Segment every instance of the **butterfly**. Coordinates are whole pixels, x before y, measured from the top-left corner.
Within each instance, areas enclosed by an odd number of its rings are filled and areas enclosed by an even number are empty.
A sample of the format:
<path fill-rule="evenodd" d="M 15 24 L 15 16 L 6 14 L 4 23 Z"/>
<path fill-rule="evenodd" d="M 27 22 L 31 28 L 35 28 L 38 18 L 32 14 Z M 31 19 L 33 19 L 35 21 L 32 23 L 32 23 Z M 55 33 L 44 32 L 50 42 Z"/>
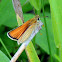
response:
<path fill-rule="evenodd" d="M 40 21 L 40 19 L 39 15 L 36 15 L 35 17 L 29 20 L 20 26 L 12 30 L 10 30 L 7 34 L 7 35 L 9 38 L 18 42 L 18 44 L 25 42 L 28 38 L 29 40 L 30 35 L 31 36 L 36 32 L 37 34 L 37 30 L 38 31 L 42 28 L 40 27 L 44 24 Z"/>

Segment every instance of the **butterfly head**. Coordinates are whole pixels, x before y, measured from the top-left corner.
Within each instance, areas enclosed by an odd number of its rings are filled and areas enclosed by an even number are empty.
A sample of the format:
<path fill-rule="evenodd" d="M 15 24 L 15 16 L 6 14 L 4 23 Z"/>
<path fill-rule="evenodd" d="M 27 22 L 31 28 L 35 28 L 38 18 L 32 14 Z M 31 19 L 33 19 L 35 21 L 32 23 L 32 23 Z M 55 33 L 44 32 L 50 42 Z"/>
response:
<path fill-rule="evenodd" d="M 37 15 L 35 16 L 35 20 L 40 21 L 40 17 L 41 16 Z"/>

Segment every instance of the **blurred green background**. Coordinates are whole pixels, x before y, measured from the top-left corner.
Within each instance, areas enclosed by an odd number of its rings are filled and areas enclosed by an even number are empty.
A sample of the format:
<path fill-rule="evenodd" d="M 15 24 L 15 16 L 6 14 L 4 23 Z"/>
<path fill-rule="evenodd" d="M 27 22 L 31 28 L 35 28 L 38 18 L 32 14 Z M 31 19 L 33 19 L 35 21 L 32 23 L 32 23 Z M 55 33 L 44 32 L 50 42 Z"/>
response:
<path fill-rule="evenodd" d="M 61 31 L 62 33 L 61 29 L 62 30 L 60 26 L 61 26 L 62 26 L 62 25 L 61 25 L 62 21 L 60 21 L 62 18 L 61 19 L 62 14 L 61 3 L 60 5 L 61 0 L 60 1 L 60 2 L 58 2 L 58 0 L 48 0 L 50 1 L 46 0 L 20 0 L 20 1 L 22 8 L 23 13 L 24 21 L 25 22 L 30 19 L 34 17 L 36 15 L 34 14 L 39 14 L 40 16 L 40 18 L 44 25 L 45 26 L 41 28 L 43 29 L 39 31 L 43 34 L 41 36 L 39 32 L 38 32 L 34 38 L 33 37 L 32 42 L 39 58 L 41 62 L 50 62 L 50 56 L 52 56 L 52 60 L 54 60 L 51 62 L 59 62 L 61 57 L 61 55 L 59 58 L 59 54 L 61 50 L 59 47 L 59 46 L 61 47 L 60 43 L 61 45 L 62 44 L 61 41 L 62 41 L 61 38 L 62 34 Z M 14 28 L 16 28 L 18 25 L 15 12 L 13 7 L 12 0 L 0 0 L 0 43 L 1 41 L 0 46 L 0 62 L 7 62 L 9 61 L 9 57 L 5 49 L 6 46 L 8 50 L 12 57 L 14 55 L 19 47 L 17 43 L 18 42 L 16 42 L 12 40 L 7 37 L 7 32 Z M 28 62 L 28 58 L 25 52 L 24 50 L 18 59 L 17 62 L 22 62 L 20 61 L 24 62 Z M 43 16 L 49 16 L 47 17 L 43 18 L 45 17 Z M 4 61 L 3 59 L 4 57 Z M 58 5 L 59 4 L 59 7 Z M 59 22 L 59 25 L 58 23 Z M 57 34 L 59 35 L 56 35 Z M 57 36 L 59 37 L 56 37 Z M 60 39 L 60 42 L 59 41 Z"/>

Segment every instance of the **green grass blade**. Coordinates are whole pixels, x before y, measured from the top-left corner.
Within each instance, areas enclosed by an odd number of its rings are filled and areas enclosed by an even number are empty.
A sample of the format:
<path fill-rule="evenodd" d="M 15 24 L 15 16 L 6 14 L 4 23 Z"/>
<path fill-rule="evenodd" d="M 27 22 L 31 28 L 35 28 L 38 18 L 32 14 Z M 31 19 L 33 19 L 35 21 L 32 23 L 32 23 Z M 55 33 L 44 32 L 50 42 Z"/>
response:
<path fill-rule="evenodd" d="M 38 57 L 34 47 L 33 46 L 32 42 L 30 42 L 26 48 L 27 49 L 25 49 L 27 54 L 30 61 L 31 62 L 40 62 L 39 58 Z"/>
<path fill-rule="evenodd" d="M 11 56 L 9 52 L 1 39 L 0 37 L 0 41 L 2 45 L 6 51 L 8 55 L 10 58 L 11 60 Z"/>
<path fill-rule="evenodd" d="M 44 5 L 44 1 L 42 0 L 43 6 L 43 13 L 45 26 L 47 38 L 49 49 L 50 57 L 50 61 L 53 62 L 51 49 L 49 38 L 48 33 L 46 20 L 45 16 Z"/>
<path fill-rule="evenodd" d="M 62 62 L 62 0 L 58 1 L 59 0 L 49 0 L 50 4 L 51 11 L 52 23 L 53 27 L 54 37 L 55 43 L 57 48 L 59 48 L 59 50 L 60 62 Z"/>

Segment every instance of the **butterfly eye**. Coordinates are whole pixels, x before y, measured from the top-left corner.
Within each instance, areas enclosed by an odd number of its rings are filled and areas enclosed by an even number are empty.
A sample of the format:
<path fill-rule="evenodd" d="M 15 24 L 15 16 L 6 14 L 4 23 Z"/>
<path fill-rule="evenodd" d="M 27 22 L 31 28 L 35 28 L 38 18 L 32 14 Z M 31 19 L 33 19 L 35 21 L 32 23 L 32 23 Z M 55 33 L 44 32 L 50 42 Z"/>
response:
<path fill-rule="evenodd" d="M 39 21 L 39 18 L 38 19 Z"/>

